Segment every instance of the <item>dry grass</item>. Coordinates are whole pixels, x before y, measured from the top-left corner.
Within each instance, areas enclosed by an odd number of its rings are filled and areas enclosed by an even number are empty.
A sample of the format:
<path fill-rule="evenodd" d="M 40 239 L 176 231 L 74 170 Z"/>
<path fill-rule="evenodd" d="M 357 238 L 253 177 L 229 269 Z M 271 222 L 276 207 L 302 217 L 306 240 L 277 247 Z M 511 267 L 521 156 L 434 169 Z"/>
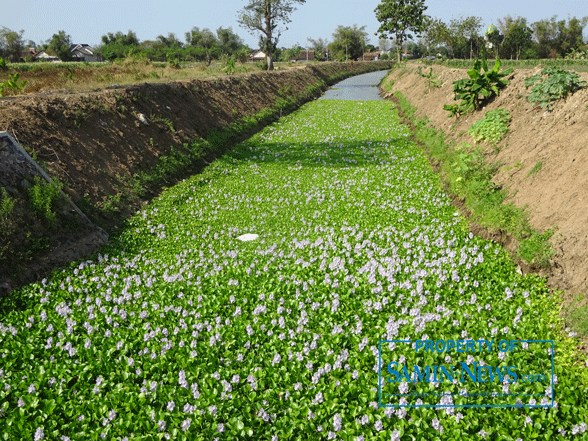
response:
<path fill-rule="evenodd" d="M 84 91 L 100 89 L 114 85 L 129 85 L 147 82 L 151 83 L 166 82 L 227 75 L 223 70 L 223 64 L 219 62 L 213 63 L 209 66 L 205 63 L 194 62 L 182 64 L 180 68 L 175 68 L 166 63 L 127 59 L 127 60 L 111 63 L 24 63 L 11 65 L 9 70 L 0 73 L 0 82 L 6 81 L 11 74 L 18 72 L 21 80 L 28 81 L 21 94 L 61 90 L 78 91 Z M 253 72 L 261 70 L 260 64 L 252 63 L 238 64 L 236 74 Z M 287 69 L 303 67 L 304 63 L 278 63 L 276 69 Z M 5 97 L 15 94 L 10 90 L 5 90 Z"/>

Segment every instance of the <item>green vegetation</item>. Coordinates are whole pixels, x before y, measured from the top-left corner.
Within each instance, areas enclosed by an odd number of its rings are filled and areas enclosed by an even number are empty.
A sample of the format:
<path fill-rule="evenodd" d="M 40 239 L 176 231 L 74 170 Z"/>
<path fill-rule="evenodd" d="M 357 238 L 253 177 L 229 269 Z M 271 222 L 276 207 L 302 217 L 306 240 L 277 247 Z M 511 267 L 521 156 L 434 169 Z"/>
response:
<path fill-rule="evenodd" d="M 588 304 L 581 305 L 579 299 L 572 302 L 568 306 L 565 311 L 566 322 L 570 324 L 570 327 L 575 330 L 572 332 L 577 332 L 580 337 L 584 337 L 588 336 Z M 586 298 L 584 296 L 584 302 L 586 302 Z M 567 328 L 568 331 L 571 328 Z"/>
<path fill-rule="evenodd" d="M 534 174 L 538 173 L 541 170 L 542 166 L 542 161 L 538 161 L 532 169 L 528 172 L 527 177 Z"/>
<path fill-rule="evenodd" d="M 4 187 L 2 187 L 0 197 L 1 195 L 0 208 L 0 225 L 4 228 L 13 210 L 15 202 L 15 199 L 10 197 Z"/>
<path fill-rule="evenodd" d="M 56 180 L 52 179 L 48 182 L 47 182 L 35 175 L 34 184 L 28 189 L 29 197 L 29 202 L 33 210 L 43 219 L 47 222 L 50 227 L 54 227 L 56 220 L 56 214 L 55 210 L 57 203 L 61 197 L 62 184 Z"/>
<path fill-rule="evenodd" d="M 495 109 L 497 110 L 487 111 L 484 118 L 476 122 L 469 128 L 468 133 L 473 137 L 475 142 L 482 140 L 496 145 L 501 139 L 502 140 L 508 131 L 509 127 L 508 126 L 511 119 L 509 111 L 506 109 Z"/>
<path fill-rule="evenodd" d="M 328 46 L 330 57 L 331 60 L 346 61 L 358 59 L 362 56 L 365 47 L 368 41 L 368 34 L 365 30 L 367 26 L 358 27 L 357 25 L 349 26 L 343 26 L 339 25 L 332 35 L 333 40 Z"/>
<path fill-rule="evenodd" d="M 563 70 L 559 68 L 547 68 L 542 70 L 540 74 L 534 75 L 525 79 L 525 88 L 532 87 L 531 92 L 527 97 L 527 100 L 532 103 L 538 103 L 542 108 L 546 107 L 551 111 L 553 108 L 553 102 L 560 99 L 564 99 L 569 95 L 585 87 L 587 83 L 584 81 L 580 81 L 577 73 Z"/>
<path fill-rule="evenodd" d="M 441 87 L 442 83 L 441 81 L 436 80 L 440 75 L 441 74 L 433 75 L 433 68 L 431 67 L 428 74 L 423 74 L 421 66 L 418 66 L 417 70 L 417 74 L 426 79 L 427 81 L 428 88 L 427 92 L 431 92 L 429 91 L 434 87 Z"/>
<path fill-rule="evenodd" d="M 396 43 L 397 61 L 402 62 L 401 51 L 404 42 L 413 38 L 413 33 L 417 36 L 425 30 L 426 22 L 426 17 L 423 13 L 427 10 L 424 0 L 381 0 L 380 4 L 375 8 L 376 18 L 380 24 L 377 32 L 380 39 L 386 39 L 392 36 Z"/>
<path fill-rule="evenodd" d="M 152 122 L 164 124 L 166 126 L 170 132 L 175 132 L 175 129 L 173 125 L 173 121 L 168 118 L 158 117 L 154 116 L 150 118 Z"/>
<path fill-rule="evenodd" d="M 549 241 L 555 232 L 551 229 L 541 233 L 534 231 L 528 237 L 522 240 L 519 245 L 518 254 L 521 258 L 529 263 L 538 267 L 545 268 L 549 267 L 550 264 L 549 259 L 555 254 Z"/>
<path fill-rule="evenodd" d="M 454 100 L 461 100 L 460 104 L 444 105 L 444 109 L 450 112 L 451 117 L 474 110 L 485 104 L 490 99 L 494 96 L 499 95 L 500 89 L 505 87 L 510 82 L 502 78 L 514 72 L 512 68 L 500 72 L 501 61 L 497 58 L 492 70 L 488 70 L 487 61 L 482 53 L 482 58 L 474 60 L 473 68 L 467 71 L 469 78 L 465 79 L 461 79 L 454 82 L 453 90 L 455 94 Z"/>
<path fill-rule="evenodd" d="M 4 90 L 9 89 L 15 94 L 19 94 L 26 85 L 28 81 L 19 80 L 19 73 L 15 73 L 9 76 L 9 78 L 6 82 L 0 83 L 0 96 L 4 96 Z"/>
<path fill-rule="evenodd" d="M 2 357 L 2 435 L 8 439 L 132 439 L 208 440 L 217 437 L 234 440 L 373 439 L 466 440 L 486 432 L 488 439 L 554 439 L 559 429 L 578 432 L 587 412 L 588 374 L 575 355 L 576 343 L 562 334 L 562 323 L 556 318 L 560 300 L 549 293 L 544 279 L 531 275 L 522 277 L 502 247 L 469 234 L 467 221 L 458 214 L 420 148 L 413 143 L 390 102 L 315 101 L 270 126 L 213 163 L 205 171 L 170 188 L 128 220 L 119 237 L 89 260 L 75 263 L 42 282 L 20 289 L 0 307 L 0 353 Z M 537 394 L 535 404 L 556 400 L 554 408 L 496 409 L 481 414 L 480 409 L 378 408 L 378 385 L 395 394 L 402 388 L 378 378 L 378 341 L 423 338 L 510 340 L 555 340 L 554 378 L 528 385 L 520 381 L 456 382 L 401 384 L 422 397 L 405 396 L 408 401 L 433 406 L 446 402 L 425 392 L 449 393 L 454 405 L 488 403 L 489 397 L 466 397 L 459 393 L 465 386 L 470 394 L 504 390 Z M 516 366 L 518 375 L 551 373 L 551 358 L 545 346 L 529 345 L 513 352 L 456 353 L 428 354 L 421 364 L 450 366 L 483 361 L 485 366 Z M 398 359 L 413 362 L 415 352 L 411 345 L 382 346 L 382 365 Z M 4 307 L 17 299 L 28 307 L 17 312 Z M 243 241 L 245 234 L 259 235 L 256 240 Z"/>
<path fill-rule="evenodd" d="M 267 55 L 267 70 L 274 70 L 274 57 L 281 32 L 279 26 L 282 24 L 286 25 L 291 22 L 291 15 L 296 9 L 296 4 L 304 4 L 307 0 L 248 0 L 246 6 L 238 12 L 238 24 L 251 32 L 260 32 L 259 48 Z"/>
<path fill-rule="evenodd" d="M 61 61 L 69 61 L 73 58 L 70 48 L 73 42 L 71 36 L 63 30 L 59 30 L 56 34 L 53 34 L 47 45 L 47 50 L 51 53 L 55 54 Z"/>
<path fill-rule="evenodd" d="M 422 37 L 416 42 L 406 43 L 403 47 L 416 58 L 427 56 L 434 56 L 448 61 L 448 66 L 464 68 L 465 60 L 481 56 L 481 50 L 491 51 L 492 55 L 505 60 L 509 59 L 516 63 L 516 60 L 527 60 L 548 59 L 559 62 L 565 58 L 580 61 L 586 49 L 583 39 L 583 32 L 588 22 L 588 17 L 578 18 L 570 17 L 566 20 L 558 20 L 556 16 L 549 19 L 530 23 L 526 18 L 507 15 L 493 23 L 497 25 L 490 33 L 484 31 L 483 18 L 474 16 L 461 16 L 451 19 L 448 24 L 437 18 L 427 17 Z"/>

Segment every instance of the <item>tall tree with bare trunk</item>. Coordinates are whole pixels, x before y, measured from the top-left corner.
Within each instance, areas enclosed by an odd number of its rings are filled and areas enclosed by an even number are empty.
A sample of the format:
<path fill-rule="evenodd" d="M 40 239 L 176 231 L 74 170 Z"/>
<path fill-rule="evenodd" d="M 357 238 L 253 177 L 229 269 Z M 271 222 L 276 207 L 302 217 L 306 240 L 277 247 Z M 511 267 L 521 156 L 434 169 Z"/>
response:
<path fill-rule="evenodd" d="M 281 32 L 287 30 L 287 27 L 283 29 L 279 28 L 279 24 L 287 24 L 291 22 L 290 16 L 296 9 L 296 4 L 303 4 L 307 0 L 249 0 L 249 2 L 243 9 L 239 11 L 238 21 L 239 25 L 247 29 L 251 32 L 260 32 L 260 49 L 265 52 L 267 59 L 268 70 L 273 70 L 273 55 L 276 49 Z"/>
<path fill-rule="evenodd" d="M 379 38 L 386 38 L 392 35 L 395 39 L 395 44 L 397 51 L 398 62 L 402 61 L 400 53 L 403 43 L 413 38 L 412 32 L 417 36 L 424 31 L 425 25 L 425 17 L 424 12 L 427 8 L 423 0 L 381 0 L 381 3 L 375 8 L 376 18 L 381 24 L 378 30 Z"/>

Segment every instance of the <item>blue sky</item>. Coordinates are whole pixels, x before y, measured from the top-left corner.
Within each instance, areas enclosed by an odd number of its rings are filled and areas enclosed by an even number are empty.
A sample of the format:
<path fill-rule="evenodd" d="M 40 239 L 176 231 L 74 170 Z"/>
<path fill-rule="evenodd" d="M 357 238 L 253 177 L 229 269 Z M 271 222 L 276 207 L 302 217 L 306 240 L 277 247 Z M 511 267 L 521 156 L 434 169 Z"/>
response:
<path fill-rule="evenodd" d="M 140 40 L 155 39 L 158 35 L 173 32 L 183 41 L 185 33 L 195 26 L 215 30 L 220 26 L 230 27 L 252 47 L 257 47 L 258 38 L 239 27 L 236 21 L 237 13 L 248 1 L 244 0 L 51 0 L 2 0 L 3 5 L 0 25 L 15 30 L 25 30 L 24 38 L 39 43 L 48 39 L 59 30 L 65 30 L 75 43 L 98 44 L 102 35 L 109 32 L 134 30 Z M 588 16 L 588 0 L 539 0 L 529 1 L 507 0 L 426 0 L 427 9 L 426 14 L 449 22 L 451 18 L 472 15 L 482 17 L 485 27 L 506 15 L 526 17 L 530 23 L 557 15 L 560 19 Z M 293 15 L 288 31 L 283 32 L 279 45 L 289 47 L 297 43 L 305 45 L 308 37 L 331 39 L 331 35 L 338 25 L 367 25 L 366 29 L 371 36 L 379 28 L 373 11 L 381 0 L 307 0 Z M 372 43 L 377 44 L 377 38 L 372 36 Z"/>

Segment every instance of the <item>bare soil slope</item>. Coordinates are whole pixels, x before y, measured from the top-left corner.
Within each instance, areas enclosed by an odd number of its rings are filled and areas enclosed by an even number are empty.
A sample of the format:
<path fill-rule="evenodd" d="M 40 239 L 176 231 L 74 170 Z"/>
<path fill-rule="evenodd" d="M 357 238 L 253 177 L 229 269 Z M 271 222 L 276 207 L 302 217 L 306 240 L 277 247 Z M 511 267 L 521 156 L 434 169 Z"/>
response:
<path fill-rule="evenodd" d="M 433 74 L 441 74 L 436 80 L 443 81 L 442 86 L 429 91 L 425 79 L 416 73 L 418 65 L 410 63 L 406 68 L 395 69 L 384 82 L 394 81 L 392 91 L 384 95 L 390 97 L 394 91 L 401 91 L 417 109 L 418 117 L 428 117 L 434 127 L 444 130 L 447 135 L 457 143 L 474 141 L 466 132 L 474 122 L 484 117 L 486 111 L 501 108 L 509 109 L 512 118 L 508 135 L 498 146 L 499 154 L 494 153 L 492 148 L 488 148 L 490 159 L 501 163 L 502 167 L 494 179 L 495 183 L 510 189 L 510 199 L 518 206 L 528 206 L 531 224 L 541 231 L 557 226 L 557 231 L 551 240 L 557 253 L 549 273 L 551 281 L 556 287 L 567 290 L 576 296 L 585 295 L 588 285 L 588 89 L 584 88 L 564 100 L 556 102 L 551 112 L 529 103 L 526 98 L 529 92 L 524 85 L 524 79 L 541 71 L 540 65 L 533 70 L 516 69 L 510 77 L 510 84 L 486 107 L 468 115 L 457 118 L 448 118 L 449 112 L 443 110 L 443 104 L 454 104 L 453 81 L 467 77 L 466 70 L 434 66 Z M 540 160 L 543 166 L 537 173 L 528 174 Z M 588 74 L 584 73 L 579 75 L 583 81 L 588 80 Z"/>

